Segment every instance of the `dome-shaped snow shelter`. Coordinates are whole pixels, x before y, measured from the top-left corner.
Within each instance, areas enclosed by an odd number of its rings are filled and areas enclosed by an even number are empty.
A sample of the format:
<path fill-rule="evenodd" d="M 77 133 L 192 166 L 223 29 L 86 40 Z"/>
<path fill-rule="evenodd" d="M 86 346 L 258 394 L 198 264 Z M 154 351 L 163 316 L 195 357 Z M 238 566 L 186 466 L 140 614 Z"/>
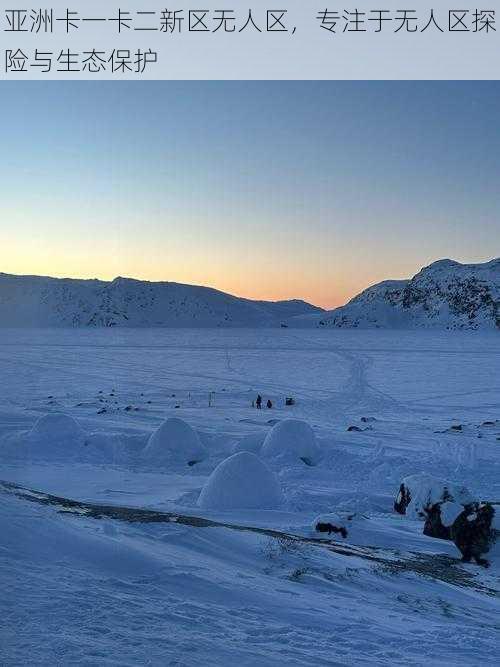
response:
<path fill-rule="evenodd" d="M 220 463 L 208 479 L 198 499 L 198 505 L 203 508 L 221 510 L 250 509 L 258 509 L 262 510 L 275 509 L 281 506 L 284 500 L 280 486 L 274 474 L 257 456 L 248 452 L 241 452 L 231 456 Z"/>
<path fill-rule="evenodd" d="M 286 419 L 277 423 L 271 430 L 266 437 L 263 444 L 261 452 L 262 456 L 277 459 L 284 463 L 296 463 L 300 461 L 308 465 L 316 465 L 320 457 L 320 450 L 313 430 L 307 422 L 301 420 L 291 419 Z"/>
<path fill-rule="evenodd" d="M 70 457 L 78 452 L 84 446 L 86 439 L 86 432 L 78 422 L 72 417 L 63 413 L 56 412 L 52 413 L 48 413 L 39 418 L 31 430 L 28 437 L 28 441 L 31 446 L 31 454 L 37 458 L 52 457 Z"/>
<path fill-rule="evenodd" d="M 148 463 L 163 464 L 173 464 L 190 466 L 203 460 L 207 457 L 207 452 L 198 435 L 194 429 L 182 419 L 173 417 L 164 421 L 150 437 L 143 453 L 143 457 Z"/>

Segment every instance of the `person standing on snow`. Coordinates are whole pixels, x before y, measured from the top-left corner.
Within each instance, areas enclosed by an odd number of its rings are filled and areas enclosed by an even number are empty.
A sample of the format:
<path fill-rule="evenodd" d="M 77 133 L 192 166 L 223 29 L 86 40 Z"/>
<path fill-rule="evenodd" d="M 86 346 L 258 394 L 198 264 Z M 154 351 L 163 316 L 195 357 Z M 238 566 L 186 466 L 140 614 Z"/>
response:
<path fill-rule="evenodd" d="M 268 409 L 271 409 L 273 405 L 271 400 L 269 399 L 268 398 L 267 404 L 266 404 Z"/>
<path fill-rule="evenodd" d="M 256 401 L 256 405 L 257 409 L 261 409 L 262 405 L 262 398 L 260 394 L 257 397 Z"/>

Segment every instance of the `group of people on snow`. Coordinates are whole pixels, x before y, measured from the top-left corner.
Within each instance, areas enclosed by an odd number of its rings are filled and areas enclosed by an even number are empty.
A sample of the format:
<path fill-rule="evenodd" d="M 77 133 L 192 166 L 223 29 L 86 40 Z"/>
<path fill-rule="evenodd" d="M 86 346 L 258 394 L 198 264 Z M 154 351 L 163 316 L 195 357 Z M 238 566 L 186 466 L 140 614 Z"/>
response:
<path fill-rule="evenodd" d="M 258 409 L 262 409 L 262 404 L 263 400 L 261 395 L 259 394 L 258 393 L 256 400 L 252 402 L 252 407 L 255 407 L 254 406 Z M 266 405 L 267 408 L 270 409 L 273 407 L 272 401 L 268 398 Z"/>

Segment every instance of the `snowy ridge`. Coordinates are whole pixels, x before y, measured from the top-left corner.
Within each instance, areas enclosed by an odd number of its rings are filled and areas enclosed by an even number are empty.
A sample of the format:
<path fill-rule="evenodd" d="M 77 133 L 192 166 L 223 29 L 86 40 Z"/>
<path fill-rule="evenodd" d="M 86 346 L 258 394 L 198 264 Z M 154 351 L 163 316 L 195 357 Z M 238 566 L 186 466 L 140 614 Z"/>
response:
<path fill-rule="evenodd" d="M 294 324 L 302 326 L 313 326 L 347 328 L 388 328 L 491 329 L 500 328 L 500 257 L 481 264 L 464 264 L 448 259 L 439 260 L 424 268 L 411 279 L 383 281 L 363 291 L 344 306 L 328 312 L 322 316 L 312 315 L 295 318 Z"/>
<path fill-rule="evenodd" d="M 268 327 L 279 326 L 283 320 L 301 314 L 321 312 L 321 309 L 299 300 L 280 301 L 276 302 L 257 301 L 236 297 L 211 288 L 168 282 L 150 282 L 118 277 L 110 282 L 96 280 L 62 279 L 34 276 L 17 276 L 0 273 L 0 327 L 7 327 L 253 327 Z"/>

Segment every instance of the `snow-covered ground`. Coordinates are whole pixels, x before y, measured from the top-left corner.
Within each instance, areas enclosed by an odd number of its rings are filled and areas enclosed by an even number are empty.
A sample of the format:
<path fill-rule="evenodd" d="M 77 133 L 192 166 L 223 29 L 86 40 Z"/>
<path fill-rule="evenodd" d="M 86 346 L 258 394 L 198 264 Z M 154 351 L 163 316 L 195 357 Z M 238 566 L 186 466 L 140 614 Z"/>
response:
<path fill-rule="evenodd" d="M 94 518 L 18 497 L 4 488 L 0 493 L 0 665 L 7 665 L 413 665 L 497 665 L 500 646 L 500 560 L 486 571 L 473 564 L 452 564 L 460 556 L 453 543 L 423 536 L 421 523 L 393 513 L 392 505 L 402 478 L 422 472 L 465 485 L 476 498 L 500 501 L 500 336 L 496 333 L 334 330 L 26 330 L 0 330 L 0 479 L 66 498 L 102 504 L 146 508 L 212 519 L 221 523 L 270 529 L 305 537 L 317 537 L 310 526 L 317 515 L 334 513 L 347 521 L 348 537 L 322 535 L 325 541 L 366 547 L 359 556 L 333 552 L 321 544 L 223 527 L 201 527 L 180 522 L 146 523 Z M 305 462 L 295 457 L 261 455 L 267 482 L 262 488 L 274 509 L 209 509 L 197 500 L 213 471 L 236 451 L 251 451 L 256 457 L 277 419 L 305 419 L 314 431 L 319 460 Z M 203 457 L 193 466 L 181 457 L 156 458 L 144 454 L 151 434 L 169 417 L 184 419 L 197 433 Z M 240 476 L 242 457 L 210 479 L 210 498 L 223 498 L 214 486 L 234 468 Z M 256 507 L 251 479 L 245 479 L 230 496 L 237 506 L 248 493 Z M 67 414 L 82 427 L 58 418 L 35 426 L 46 412 Z M 251 472 L 258 487 L 260 466 L 251 458 Z M 72 448 L 63 448 L 64 433 L 74 433 Z M 262 411 L 251 407 L 258 392 L 264 398 Z M 48 427 L 55 429 L 53 440 L 45 436 Z M 285 406 L 285 397 L 294 397 L 295 405 Z"/>

